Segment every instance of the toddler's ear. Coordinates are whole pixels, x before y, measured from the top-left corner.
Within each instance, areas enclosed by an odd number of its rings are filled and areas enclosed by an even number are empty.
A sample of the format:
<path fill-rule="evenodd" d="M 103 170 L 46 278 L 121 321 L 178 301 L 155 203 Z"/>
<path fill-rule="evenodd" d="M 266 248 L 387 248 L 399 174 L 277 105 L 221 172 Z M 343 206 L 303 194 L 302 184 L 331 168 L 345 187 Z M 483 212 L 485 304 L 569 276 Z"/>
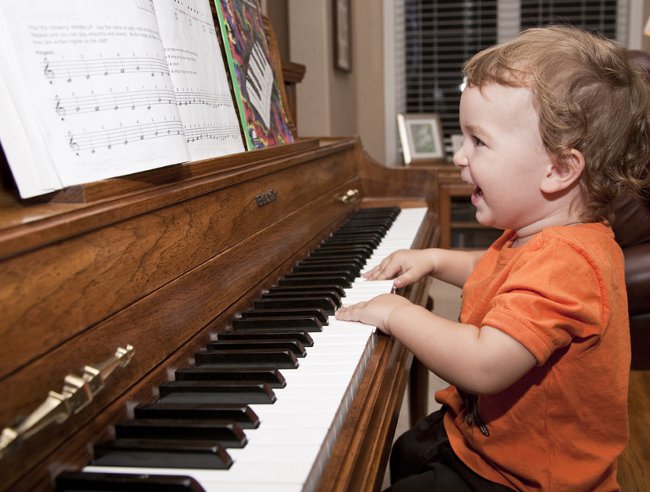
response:
<path fill-rule="evenodd" d="M 560 192 L 569 188 L 580 179 L 585 166 L 585 162 L 583 154 L 580 151 L 573 149 L 566 149 L 563 153 L 560 158 L 554 158 L 548 167 L 540 188 L 542 192 L 550 194 Z"/>

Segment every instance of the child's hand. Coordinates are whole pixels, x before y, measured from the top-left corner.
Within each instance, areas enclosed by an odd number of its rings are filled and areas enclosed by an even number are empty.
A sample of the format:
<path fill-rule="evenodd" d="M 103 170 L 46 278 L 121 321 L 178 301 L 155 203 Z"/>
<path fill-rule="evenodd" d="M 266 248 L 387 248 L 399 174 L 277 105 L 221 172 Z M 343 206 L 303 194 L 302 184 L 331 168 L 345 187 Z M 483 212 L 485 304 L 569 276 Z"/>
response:
<path fill-rule="evenodd" d="M 431 250 L 398 250 L 387 257 L 377 266 L 362 275 L 369 280 L 382 280 L 395 278 L 394 284 L 397 289 L 411 284 L 419 280 L 432 273 L 434 268 L 433 257 Z"/>
<path fill-rule="evenodd" d="M 388 325 L 388 321 L 392 313 L 398 308 L 410 305 L 410 301 L 398 295 L 387 294 L 383 294 L 368 301 L 359 303 L 349 306 L 342 307 L 336 311 L 336 319 L 347 321 L 356 321 L 375 326 L 387 334 L 390 334 L 390 328 Z"/>

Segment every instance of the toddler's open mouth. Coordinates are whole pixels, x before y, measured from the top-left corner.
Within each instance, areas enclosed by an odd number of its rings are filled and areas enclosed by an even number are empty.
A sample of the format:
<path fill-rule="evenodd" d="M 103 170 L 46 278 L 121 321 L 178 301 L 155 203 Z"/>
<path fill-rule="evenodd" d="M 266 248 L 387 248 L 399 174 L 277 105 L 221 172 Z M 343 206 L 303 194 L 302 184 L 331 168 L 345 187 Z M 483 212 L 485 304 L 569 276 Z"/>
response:
<path fill-rule="evenodd" d="M 471 196 L 471 202 L 474 204 L 479 201 L 483 197 L 483 193 L 481 188 L 477 186 L 475 186 L 474 190 Z"/>

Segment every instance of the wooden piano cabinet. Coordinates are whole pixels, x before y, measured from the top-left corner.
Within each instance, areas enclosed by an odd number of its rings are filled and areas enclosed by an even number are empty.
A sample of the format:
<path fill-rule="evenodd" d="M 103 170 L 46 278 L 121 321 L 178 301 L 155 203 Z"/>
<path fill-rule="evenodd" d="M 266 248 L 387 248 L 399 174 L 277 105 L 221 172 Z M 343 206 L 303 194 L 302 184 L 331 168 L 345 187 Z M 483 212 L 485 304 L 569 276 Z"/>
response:
<path fill-rule="evenodd" d="M 0 195 L 0 393 L 4 397 L 0 410 L 0 428 L 8 427 L 30 414 L 51 391 L 60 392 L 66 375 L 79 375 L 82 367 L 105 361 L 117 348 L 131 344 L 136 351 L 129 365 L 118 369 L 87 407 L 60 424 L 53 424 L 8 450 L 0 460 L 0 492 L 52 491 L 54 477 L 63 470 L 81 469 L 92 457 L 94 444 L 112 438 L 114 424 L 132 414 L 134 405 L 155 401 L 159 384 L 172 378 L 174 368 L 191 366 L 194 354 L 218 333 L 230 329 L 233 316 L 246 307 L 360 207 L 387 205 L 428 207 L 429 212 L 415 240 L 415 247 L 435 246 L 440 236 L 436 211 L 437 174 L 427 169 L 388 169 L 371 160 L 356 138 L 303 139 L 294 144 L 161 169 L 78 187 L 67 202 L 61 199 L 70 189 L 42 200 L 22 201 L 10 190 Z M 320 490 L 376 490 L 380 486 L 408 374 L 410 355 L 400 344 L 381 335 L 320 482 Z M 417 303 L 426 304 L 428 285 L 422 282 L 402 292 Z M 358 190 L 359 199 L 345 203 L 338 198 L 352 190 Z"/>

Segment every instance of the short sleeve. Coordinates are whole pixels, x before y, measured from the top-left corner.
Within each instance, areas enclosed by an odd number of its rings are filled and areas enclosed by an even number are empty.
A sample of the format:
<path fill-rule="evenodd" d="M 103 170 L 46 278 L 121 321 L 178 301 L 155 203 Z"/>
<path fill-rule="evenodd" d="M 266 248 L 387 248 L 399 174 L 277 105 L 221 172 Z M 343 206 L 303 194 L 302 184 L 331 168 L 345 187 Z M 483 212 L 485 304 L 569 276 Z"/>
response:
<path fill-rule="evenodd" d="M 524 253 L 515 262 L 507 278 L 491 301 L 489 309 L 482 324 L 499 329 L 518 341 L 531 352 L 541 366 L 555 351 L 576 341 L 585 342 L 580 345 L 585 349 L 597 342 L 602 334 L 607 314 L 607 301 L 601 272 L 587 252 L 561 239 L 554 239 Z"/>

